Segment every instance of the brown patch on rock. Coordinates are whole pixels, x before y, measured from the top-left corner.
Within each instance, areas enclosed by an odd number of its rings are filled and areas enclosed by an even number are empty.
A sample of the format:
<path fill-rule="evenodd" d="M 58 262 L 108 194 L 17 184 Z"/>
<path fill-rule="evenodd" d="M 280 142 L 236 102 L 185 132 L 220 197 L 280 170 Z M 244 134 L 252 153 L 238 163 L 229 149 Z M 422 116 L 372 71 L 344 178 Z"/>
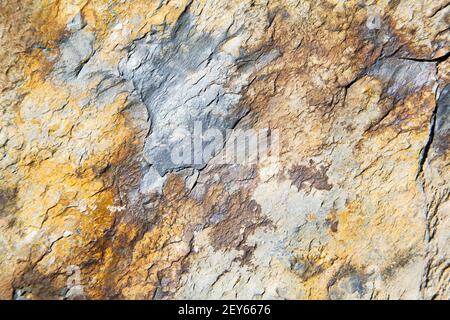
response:
<path fill-rule="evenodd" d="M 33 268 L 28 268 L 22 275 L 19 282 L 13 284 L 16 289 L 14 291 L 14 299 L 41 300 L 50 300 L 60 296 L 63 294 L 65 281 L 63 275 L 49 275 L 43 274 Z"/>
<path fill-rule="evenodd" d="M 141 194 L 135 194 L 140 175 L 137 164 L 130 164 L 116 170 L 115 178 L 123 180 L 115 182 L 115 190 L 121 192 L 115 194 L 120 196 L 125 209 L 116 213 L 113 225 L 83 253 L 85 264 L 80 268 L 88 275 L 97 279 L 86 291 L 89 298 L 103 299 L 107 298 L 124 299 L 160 299 L 168 297 L 178 288 L 181 275 L 189 268 L 187 258 L 191 252 L 191 242 L 195 226 L 205 220 L 204 212 L 199 204 L 187 197 L 187 191 L 184 187 L 184 180 L 175 174 L 169 174 L 165 185 L 163 194 L 155 198 L 152 208 L 141 208 L 146 198 Z M 129 198 L 134 194 L 138 198 Z M 130 169 L 129 173 L 125 168 Z"/>
<path fill-rule="evenodd" d="M 399 253 L 394 261 L 392 262 L 380 272 L 385 278 L 390 278 L 394 276 L 396 272 L 397 272 L 402 268 L 406 266 L 413 260 L 416 255 L 414 252 L 409 251 L 405 251 Z"/>
<path fill-rule="evenodd" d="M 322 273 L 325 269 L 319 260 L 313 255 L 308 255 L 308 254 L 301 257 L 295 257 L 291 263 L 291 267 L 294 272 L 304 281 L 306 281 Z"/>
<path fill-rule="evenodd" d="M 437 155 L 442 156 L 440 155 L 445 155 L 450 148 L 450 132 L 447 132 L 445 135 L 439 136 L 436 142 L 435 147 L 437 154 Z"/>
<path fill-rule="evenodd" d="M 0 218 L 4 217 L 10 214 L 12 210 L 14 210 L 16 202 L 17 190 L 8 188 L 9 189 L 0 189 Z"/>
<path fill-rule="evenodd" d="M 325 223 L 329 226 L 331 231 L 334 233 L 335 233 L 338 231 L 339 221 L 337 217 L 336 213 L 333 209 L 327 216 Z"/>
<path fill-rule="evenodd" d="M 254 200 L 250 200 L 249 195 L 241 192 L 230 196 L 226 194 L 218 206 L 212 209 L 219 212 L 212 211 L 211 216 L 219 214 L 222 218 L 220 221 L 213 225 L 210 235 L 212 245 L 216 250 L 225 249 L 239 248 L 256 229 L 263 225 L 267 225 L 268 221 L 261 216 L 261 208 Z"/>
<path fill-rule="evenodd" d="M 294 165 L 289 171 L 289 175 L 292 180 L 294 185 L 300 190 L 305 189 L 307 183 L 313 188 L 320 190 L 326 190 L 328 191 L 332 189 L 333 185 L 329 183 L 328 178 L 326 174 L 328 168 L 321 166 L 319 168 L 315 168 L 313 160 L 312 162 L 311 160 L 309 166 L 301 165 Z"/>
<path fill-rule="evenodd" d="M 247 265 L 250 266 L 254 266 L 254 264 L 252 262 L 252 258 L 253 254 L 256 249 L 257 245 L 256 244 L 252 246 L 246 245 L 241 246 L 242 252 L 243 250 L 242 257 L 241 255 L 238 259 L 240 262 L 241 266 Z"/>

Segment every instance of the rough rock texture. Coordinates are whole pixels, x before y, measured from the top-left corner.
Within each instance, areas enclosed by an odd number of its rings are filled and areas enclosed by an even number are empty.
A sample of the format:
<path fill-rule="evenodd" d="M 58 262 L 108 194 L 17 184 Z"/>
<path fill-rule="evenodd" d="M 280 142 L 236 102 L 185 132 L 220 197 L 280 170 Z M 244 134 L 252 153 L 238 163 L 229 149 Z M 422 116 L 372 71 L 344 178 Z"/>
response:
<path fill-rule="evenodd" d="M 7 299 L 172 299 L 176 298 L 311 299 L 449 299 L 450 217 L 449 186 L 450 97 L 449 52 L 450 2 L 443 0 L 317 1 L 295 0 L 130 0 L 2 0 L 0 8 L 0 298 Z M 225 164 L 220 160 L 235 131 L 255 128 L 278 133 L 278 148 L 253 163 Z M 213 150 L 199 161 L 176 163 L 170 152 L 185 145 L 182 132 L 191 132 L 197 123 L 226 135 L 226 139 L 200 145 Z"/>

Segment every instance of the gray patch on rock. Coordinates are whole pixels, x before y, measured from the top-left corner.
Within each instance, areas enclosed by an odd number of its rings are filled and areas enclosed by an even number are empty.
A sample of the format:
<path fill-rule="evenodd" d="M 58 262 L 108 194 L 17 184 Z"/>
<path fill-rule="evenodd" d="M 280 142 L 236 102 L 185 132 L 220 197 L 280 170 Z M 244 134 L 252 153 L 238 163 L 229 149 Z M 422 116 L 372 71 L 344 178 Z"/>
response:
<path fill-rule="evenodd" d="M 219 50 L 220 45 L 230 37 L 226 30 L 212 34 L 197 32 L 189 14 L 185 12 L 166 37 L 151 32 L 142 39 L 135 41 L 126 60 L 121 61 L 119 69 L 124 78 L 131 80 L 150 114 L 152 125 L 152 131 L 146 141 L 144 153 L 145 159 L 154 166 L 161 176 L 172 170 L 187 168 L 202 169 L 215 154 L 194 157 L 207 146 L 213 150 L 223 147 L 223 141 L 201 141 L 204 131 L 213 128 L 225 135 L 226 129 L 231 129 L 249 111 L 239 106 L 242 92 L 249 83 L 251 74 L 277 57 L 276 51 L 265 53 L 261 52 L 239 57 L 235 57 Z M 189 150 L 190 154 L 182 163 L 174 160 L 172 154 L 173 150 Z M 193 147 L 192 142 L 198 138 L 201 142 L 200 151 Z M 196 124 L 202 128 L 195 137 L 192 133 Z"/>
<path fill-rule="evenodd" d="M 25 288 L 21 288 L 14 290 L 13 297 L 14 300 L 30 300 L 26 298 L 26 295 L 32 293 L 32 289 L 29 287 L 23 287 Z"/>
<path fill-rule="evenodd" d="M 450 84 L 447 84 L 442 91 L 437 102 L 438 108 L 437 108 L 433 147 L 438 155 L 442 155 L 449 149 L 450 141 Z"/>
<path fill-rule="evenodd" d="M 161 194 L 167 177 L 161 177 L 157 171 L 152 167 L 149 168 L 149 169 L 142 179 L 142 180 L 140 184 L 140 192 L 144 194 L 158 193 Z"/>
<path fill-rule="evenodd" d="M 70 31 L 78 31 L 82 29 L 87 25 L 82 16 L 80 12 L 68 23 L 67 28 Z"/>
<path fill-rule="evenodd" d="M 390 96 L 394 97 L 398 100 L 402 100 L 409 95 L 421 89 L 422 88 L 435 82 L 435 77 L 436 67 L 434 62 L 417 61 L 405 59 L 393 58 L 387 58 L 379 61 L 369 70 L 368 75 L 378 78 L 385 84 L 385 93 Z"/>
<path fill-rule="evenodd" d="M 185 186 L 187 190 L 191 191 L 197 182 L 199 175 L 199 171 L 197 170 L 193 170 L 192 173 L 185 178 Z"/>
<path fill-rule="evenodd" d="M 347 267 L 336 276 L 337 277 L 332 284 L 329 284 L 328 291 L 329 298 L 333 300 L 348 299 L 362 299 L 367 298 L 368 293 L 367 286 L 367 276 L 363 275 L 359 273 L 354 270 L 347 270 Z"/>
<path fill-rule="evenodd" d="M 61 77 L 66 80 L 76 77 L 80 72 L 85 64 L 87 63 L 94 53 L 95 34 L 81 29 L 80 31 L 74 32 L 71 36 L 64 40 L 61 46 L 61 57 L 55 68 L 55 72 Z"/>

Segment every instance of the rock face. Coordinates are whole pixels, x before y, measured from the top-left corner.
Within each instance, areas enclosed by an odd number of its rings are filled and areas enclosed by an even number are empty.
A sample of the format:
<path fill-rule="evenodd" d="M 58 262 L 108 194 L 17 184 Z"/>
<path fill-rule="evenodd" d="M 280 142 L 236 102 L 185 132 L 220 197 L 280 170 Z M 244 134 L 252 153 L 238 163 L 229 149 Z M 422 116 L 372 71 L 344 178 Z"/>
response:
<path fill-rule="evenodd" d="M 449 187 L 450 95 L 449 32 L 450 2 L 442 0 L 407 1 L 275 0 L 131 0 L 26 0 L 0 2 L 0 107 L 0 298 L 5 299 L 382 299 L 449 299 L 450 217 Z"/>

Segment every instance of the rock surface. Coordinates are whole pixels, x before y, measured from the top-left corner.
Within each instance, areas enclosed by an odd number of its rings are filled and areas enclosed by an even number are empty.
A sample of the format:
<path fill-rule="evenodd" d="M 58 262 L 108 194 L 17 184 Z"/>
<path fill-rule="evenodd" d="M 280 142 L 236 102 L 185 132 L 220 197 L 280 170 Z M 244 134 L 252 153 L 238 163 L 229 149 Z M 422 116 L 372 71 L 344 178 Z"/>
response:
<path fill-rule="evenodd" d="M 7 299 L 355 299 L 449 299 L 450 217 L 449 187 L 450 91 L 449 32 L 450 2 L 443 0 L 404 1 L 278 0 L 131 0 L 26 0 L 0 2 L 0 162 L 0 298 Z M 265 156 L 256 156 L 257 161 L 222 161 L 241 131 L 253 129 L 271 136 Z M 176 161 L 174 150 L 189 151 Z M 236 147 L 245 149 L 245 141 Z"/>

